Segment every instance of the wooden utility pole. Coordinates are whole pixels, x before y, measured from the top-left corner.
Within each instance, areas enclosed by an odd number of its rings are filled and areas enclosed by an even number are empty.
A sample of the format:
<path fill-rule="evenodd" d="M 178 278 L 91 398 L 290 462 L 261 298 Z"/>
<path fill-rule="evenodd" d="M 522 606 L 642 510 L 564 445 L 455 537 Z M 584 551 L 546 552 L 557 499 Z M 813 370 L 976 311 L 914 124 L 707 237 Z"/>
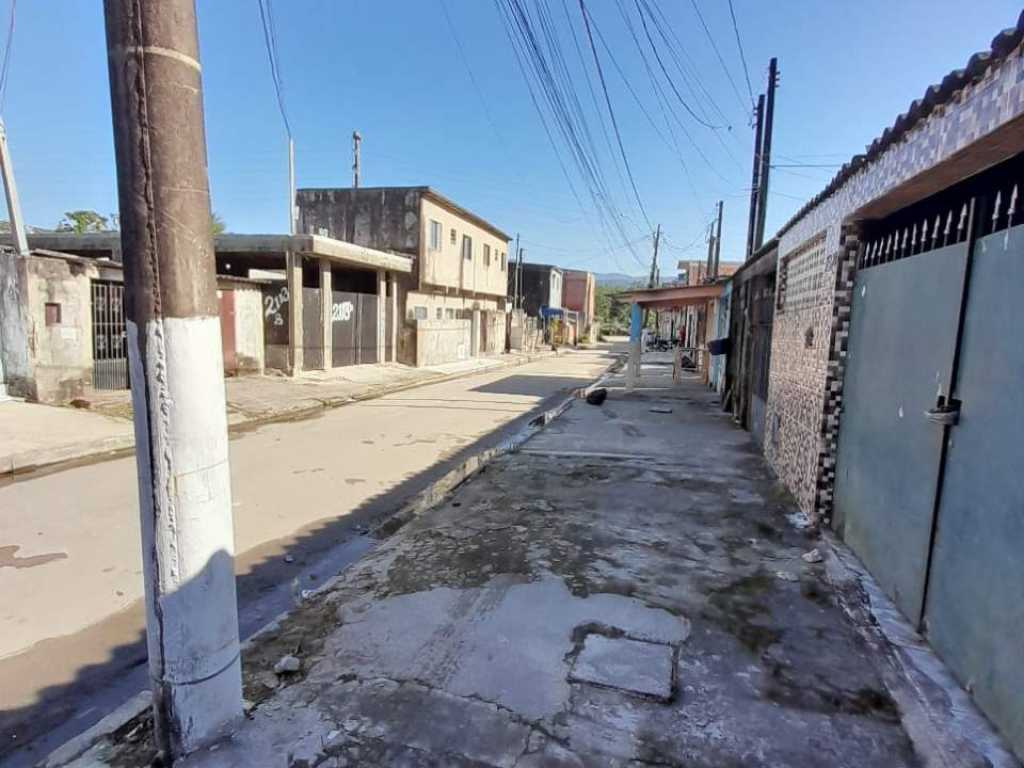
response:
<path fill-rule="evenodd" d="M 764 126 L 760 162 L 757 224 L 753 251 L 758 250 L 763 243 L 766 214 L 768 203 L 769 185 L 775 94 L 778 78 L 777 59 L 773 57 L 770 61 L 764 121 Z"/>
<path fill-rule="evenodd" d="M 353 188 L 358 188 L 360 180 L 360 150 L 361 136 L 358 131 L 353 131 L 352 137 L 353 155 L 353 163 L 352 167 L 353 175 Z"/>
<path fill-rule="evenodd" d="M 764 108 L 765 98 L 762 93 L 758 98 L 755 114 L 756 126 L 752 170 L 752 184 L 751 189 L 746 251 L 745 259 L 749 259 L 754 251 L 754 241 L 757 222 L 759 199 L 760 157 L 764 123 Z"/>
<path fill-rule="evenodd" d="M 230 477 L 223 369 L 208 186 L 201 75 L 194 0 L 105 0 L 104 4 L 118 187 L 141 526 L 149 662 L 157 745 L 171 762 L 222 735 L 242 714 L 241 682 Z"/>

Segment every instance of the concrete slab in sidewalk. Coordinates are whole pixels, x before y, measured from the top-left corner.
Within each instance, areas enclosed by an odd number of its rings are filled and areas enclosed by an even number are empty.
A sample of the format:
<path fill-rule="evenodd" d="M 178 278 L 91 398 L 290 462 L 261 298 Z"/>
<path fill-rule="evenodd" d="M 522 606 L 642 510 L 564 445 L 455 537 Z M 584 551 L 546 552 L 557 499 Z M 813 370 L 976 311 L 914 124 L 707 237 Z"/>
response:
<path fill-rule="evenodd" d="M 133 428 L 131 422 L 87 411 L 9 400 L 0 404 L 0 476 L 26 471 L 36 467 L 124 449 L 134 444 Z"/>
<path fill-rule="evenodd" d="M 793 505 L 780 493 L 749 437 L 721 415 L 715 399 L 697 382 L 627 392 L 613 382 L 603 407 L 579 402 L 523 451 L 497 460 L 439 507 L 414 520 L 252 645 L 244 657 L 245 696 L 255 706 L 229 739 L 180 763 L 205 768 L 242 765 L 335 766 L 771 766 L 852 768 L 981 764 L 927 753 L 910 735 L 884 680 L 889 658 L 865 639 L 839 604 L 822 564 L 807 564 L 800 556 L 817 542 L 786 523 Z M 145 723 L 138 721 L 132 738 L 105 740 L 84 755 L 78 765 L 146 764 Z M 300 648 L 302 672 L 281 678 L 271 672 L 277 659 Z M 672 401 L 672 414 L 651 414 L 651 403 Z M 678 436 L 673 450 L 664 436 L 666 429 Z M 933 709 L 933 728 L 944 727 Z"/>

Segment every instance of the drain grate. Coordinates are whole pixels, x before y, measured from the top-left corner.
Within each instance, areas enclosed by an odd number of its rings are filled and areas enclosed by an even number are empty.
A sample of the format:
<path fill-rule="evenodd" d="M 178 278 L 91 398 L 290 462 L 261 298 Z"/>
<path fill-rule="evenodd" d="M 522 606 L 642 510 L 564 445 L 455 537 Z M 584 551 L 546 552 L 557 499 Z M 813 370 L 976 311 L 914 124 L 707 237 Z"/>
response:
<path fill-rule="evenodd" d="M 569 681 L 589 684 L 619 690 L 632 695 L 667 702 L 672 698 L 674 671 L 674 654 L 672 646 L 661 643 L 635 640 L 622 637 L 614 638 L 598 634 L 590 634 L 585 638 L 584 645 L 570 670 Z"/>

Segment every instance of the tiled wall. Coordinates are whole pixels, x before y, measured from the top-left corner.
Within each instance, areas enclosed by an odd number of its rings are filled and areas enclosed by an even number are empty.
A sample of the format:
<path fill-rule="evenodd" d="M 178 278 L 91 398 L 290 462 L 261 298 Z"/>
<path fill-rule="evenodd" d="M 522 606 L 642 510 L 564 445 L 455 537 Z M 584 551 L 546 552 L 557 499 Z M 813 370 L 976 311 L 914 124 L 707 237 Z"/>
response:
<path fill-rule="evenodd" d="M 821 279 L 814 282 L 813 301 L 800 303 L 793 311 L 775 313 L 764 453 L 780 479 L 795 496 L 802 511 L 816 518 L 829 515 L 842 389 L 842 365 L 857 242 L 854 230 L 844 229 L 844 222 L 862 207 L 910 179 L 925 172 L 1014 118 L 1024 115 L 1024 63 L 1020 47 L 978 81 L 967 86 L 948 103 L 941 106 L 852 177 L 844 185 L 787 229 L 780 237 L 780 290 L 784 260 L 820 237 L 824 238 Z"/>

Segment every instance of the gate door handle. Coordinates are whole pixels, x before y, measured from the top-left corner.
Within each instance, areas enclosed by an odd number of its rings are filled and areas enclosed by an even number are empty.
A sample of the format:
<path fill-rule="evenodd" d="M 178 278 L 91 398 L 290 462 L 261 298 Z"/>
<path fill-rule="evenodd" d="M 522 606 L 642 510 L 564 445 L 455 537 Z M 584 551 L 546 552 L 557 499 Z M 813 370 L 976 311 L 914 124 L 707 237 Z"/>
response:
<path fill-rule="evenodd" d="M 925 411 L 925 417 L 930 421 L 937 424 L 945 426 L 954 426 L 958 424 L 959 419 L 961 402 L 951 397 L 947 403 L 945 397 L 939 396 L 936 407 Z"/>

